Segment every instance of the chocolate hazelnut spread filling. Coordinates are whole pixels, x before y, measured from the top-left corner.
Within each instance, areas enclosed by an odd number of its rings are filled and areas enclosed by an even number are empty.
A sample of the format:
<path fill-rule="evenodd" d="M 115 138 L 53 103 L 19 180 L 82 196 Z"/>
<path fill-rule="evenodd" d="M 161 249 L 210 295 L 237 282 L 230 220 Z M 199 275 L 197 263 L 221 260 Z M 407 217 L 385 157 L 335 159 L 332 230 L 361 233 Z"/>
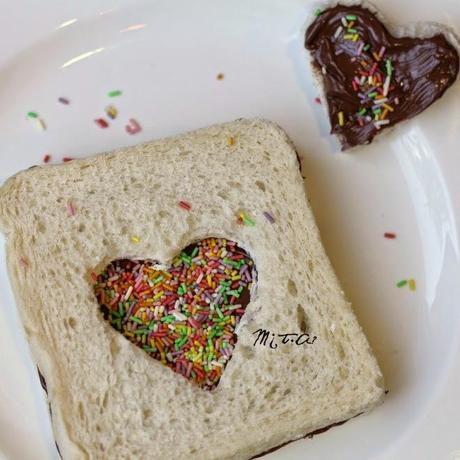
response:
<path fill-rule="evenodd" d="M 357 145 L 370 143 L 379 132 L 399 122 L 413 117 L 421 112 L 442 96 L 446 90 L 456 79 L 459 67 L 459 57 L 456 50 L 442 33 L 428 38 L 393 37 L 371 11 L 360 6 L 348 6 L 338 5 L 322 12 L 307 29 L 304 46 L 312 53 L 314 65 L 322 74 L 332 133 L 338 136 L 344 150 Z"/>

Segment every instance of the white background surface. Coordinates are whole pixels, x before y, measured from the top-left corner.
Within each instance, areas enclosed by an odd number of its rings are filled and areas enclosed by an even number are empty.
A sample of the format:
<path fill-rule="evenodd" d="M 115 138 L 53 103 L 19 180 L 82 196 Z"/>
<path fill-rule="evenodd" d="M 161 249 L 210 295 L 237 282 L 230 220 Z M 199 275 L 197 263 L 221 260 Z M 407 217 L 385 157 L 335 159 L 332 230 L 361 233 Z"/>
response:
<path fill-rule="evenodd" d="M 459 325 L 460 274 L 458 241 L 460 141 L 460 85 L 458 81 L 444 98 L 420 116 L 355 154 L 339 154 L 336 142 L 327 134 L 329 129 L 323 108 L 312 103 L 316 95 L 299 31 L 316 5 L 306 0 L 253 0 L 95 1 L 23 0 L 15 2 L 0 1 L 0 180 L 41 161 L 46 152 L 58 163 L 64 156 L 83 157 L 105 150 L 240 117 L 261 116 L 277 121 L 289 133 L 300 153 L 309 196 L 330 258 L 383 369 L 389 391 L 385 404 L 370 413 L 311 440 L 301 440 L 265 457 L 269 459 L 386 460 L 460 459 L 460 374 Z M 56 456 L 45 403 L 23 336 L 6 275 L 4 254 L 2 248 L 0 276 L 0 457 L 16 460 L 49 460 Z M 460 28 L 460 5 L 458 1 L 384 0 L 375 2 L 390 21 L 399 22 L 431 20 Z M 93 122 L 110 102 L 116 105 L 121 115 L 104 131 Z M 30 110 L 38 111 L 49 127 L 41 133 L 24 116 Z M 143 131 L 135 136 L 128 136 L 123 125 L 133 116 L 143 125 Z M 404 278 L 416 278 L 417 292 L 396 288 L 394 283 Z M 122 97 L 111 100 L 105 95 L 110 89 L 123 89 Z M 398 233 L 396 241 L 382 238 L 385 231 Z M 61 95 L 72 100 L 68 107 L 56 102 Z M 226 76 L 221 82 L 215 78 L 220 71 Z"/>

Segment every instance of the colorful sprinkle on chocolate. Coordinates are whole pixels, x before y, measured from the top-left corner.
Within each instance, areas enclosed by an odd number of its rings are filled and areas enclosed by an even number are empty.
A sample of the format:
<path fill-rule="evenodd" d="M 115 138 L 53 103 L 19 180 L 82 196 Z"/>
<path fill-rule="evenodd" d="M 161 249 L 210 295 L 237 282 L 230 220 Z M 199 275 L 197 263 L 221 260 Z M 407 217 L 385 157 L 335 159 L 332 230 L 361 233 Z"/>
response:
<path fill-rule="evenodd" d="M 343 112 L 339 112 L 338 115 L 338 120 L 339 126 L 344 126 L 344 114 Z"/>
<path fill-rule="evenodd" d="M 210 390 L 216 387 L 233 352 L 237 339 L 234 331 L 244 313 L 249 300 L 252 285 L 256 280 L 255 268 L 249 255 L 234 242 L 217 238 L 209 238 L 189 246 L 174 258 L 168 271 L 158 269 L 152 261 L 129 260 L 125 259 L 112 262 L 97 278 L 94 289 L 105 318 L 113 327 L 155 359 L 205 389 Z"/>

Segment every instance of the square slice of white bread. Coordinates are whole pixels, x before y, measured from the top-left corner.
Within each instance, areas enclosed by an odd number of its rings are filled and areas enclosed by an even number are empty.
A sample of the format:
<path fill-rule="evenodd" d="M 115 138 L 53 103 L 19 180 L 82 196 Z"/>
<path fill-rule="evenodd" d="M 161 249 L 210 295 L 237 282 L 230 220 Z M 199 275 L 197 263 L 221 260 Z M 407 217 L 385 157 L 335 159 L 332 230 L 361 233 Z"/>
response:
<path fill-rule="evenodd" d="M 0 227 L 6 235 L 9 272 L 32 355 L 46 379 L 55 435 L 64 459 L 246 459 L 318 429 L 365 412 L 383 400 L 383 378 L 373 354 L 327 258 L 306 195 L 294 147 L 284 132 L 272 122 L 254 119 L 213 126 L 173 138 L 159 140 L 59 166 L 36 167 L 11 177 L 0 190 Z M 168 263 L 173 255 L 192 242 L 210 236 L 225 237 L 243 246 L 255 262 L 259 279 L 240 326 L 236 348 L 216 390 L 205 391 L 145 354 L 104 321 L 94 294 L 90 275 L 112 260 L 126 256 L 148 258 Z M 317 337 L 313 345 L 279 344 L 277 349 L 254 344 L 254 331 L 261 328 L 276 334 L 308 332 Z M 244 210 L 255 222 L 255 226 L 239 225 L 237 215 Z M 193 206 L 189 213 L 177 205 L 183 199 Z M 273 225 L 263 216 L 265 210 L 276 217 Z M 141 239 L 137 245 L 131 238 L 135 235 Z M 75 215 L 68 210 L 69 202 L 75 210 Z"/>

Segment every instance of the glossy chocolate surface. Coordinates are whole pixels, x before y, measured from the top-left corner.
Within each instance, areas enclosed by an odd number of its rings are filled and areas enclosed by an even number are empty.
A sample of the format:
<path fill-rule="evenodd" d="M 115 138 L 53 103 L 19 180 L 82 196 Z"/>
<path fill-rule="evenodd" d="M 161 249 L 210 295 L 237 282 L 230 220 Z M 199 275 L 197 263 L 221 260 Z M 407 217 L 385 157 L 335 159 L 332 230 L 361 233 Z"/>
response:
<path fill-rule="evenodd" d="M 305 47 L 312 53 L 314 64 L 322 74 L 332 133 L 339 136 L 343 150 L 357 145 L 369 143 L 382 130 L 417 115 L 442 96 L 447 88 L 453 84 L 458 74 L 459 60 L 457 51 L 441 33 L 428 38 L 393 37 L 372 12 L 360 6 L 346 6 L 338 5 L 321 13 L 308 28 L 305 37 Z"/>

